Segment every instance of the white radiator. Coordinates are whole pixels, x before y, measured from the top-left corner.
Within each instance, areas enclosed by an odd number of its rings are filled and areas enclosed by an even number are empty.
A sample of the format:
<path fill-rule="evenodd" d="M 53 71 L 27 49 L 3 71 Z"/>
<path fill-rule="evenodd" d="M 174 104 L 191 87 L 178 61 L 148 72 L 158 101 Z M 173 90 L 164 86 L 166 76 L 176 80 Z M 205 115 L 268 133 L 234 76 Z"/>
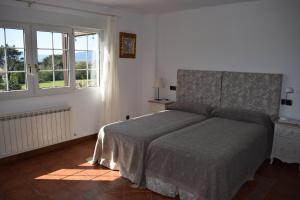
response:
<path fill-rule="evenodd" d="M 72 131 L 71 108 L 69 107 L 53 107 L 42 110 L 22 113 L 0 116 L 0 158 L 43 147 L 69 140 L 73 137 Z"/>

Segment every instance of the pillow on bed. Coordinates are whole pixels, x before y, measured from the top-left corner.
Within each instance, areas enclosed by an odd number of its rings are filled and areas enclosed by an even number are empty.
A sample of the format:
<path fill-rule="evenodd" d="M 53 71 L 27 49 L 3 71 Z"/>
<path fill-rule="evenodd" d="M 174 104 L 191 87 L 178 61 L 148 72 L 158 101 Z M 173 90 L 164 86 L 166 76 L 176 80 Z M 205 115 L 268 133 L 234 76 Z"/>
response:
<path fill-rule="evenodd" d="M 268 128 L 273 128 L 273 123 L 271 119 L 268 115 L 261 112 L 254 111 L 241 109 L 229 108 L 216 108 L 211 112 L 211 116 L 214 117 L 218 117 L 230 119 L 234 120 L 250 122 L 260 124 L 266 126 L 270 127 Z"/>
<path fill-rule="evenodd" d="M 182 111 L 195 113 L 199 114 L 210 115 L 210 114 L 213 109 L 214 108 L 210 106 L 205 104 L 200 103 L 196 103 L 180 102 L 174 102 L 174 103 L 167 105 L 166 108 L 168 110 L 177 110 Z"/>

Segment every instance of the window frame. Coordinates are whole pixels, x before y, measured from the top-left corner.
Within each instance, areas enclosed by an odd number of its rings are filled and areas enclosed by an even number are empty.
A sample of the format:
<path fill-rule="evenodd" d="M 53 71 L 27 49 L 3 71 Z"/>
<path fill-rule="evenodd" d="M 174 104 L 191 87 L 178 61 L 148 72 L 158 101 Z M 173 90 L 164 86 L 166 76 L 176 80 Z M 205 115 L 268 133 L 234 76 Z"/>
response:
<path fill-rule="evenodd" d="M 49 95 L 62 94 L 70 92 L 70 91 L 75 89 L 74 84 L 71 83 L 75 80 L 72 80 L 74 75 L 74 69 L 72 68 L 73 64 L 74 52 L 74 45 L 70 45 L 74 43 L 74 39 L 71 28 L 66 28 L 48 25 L 47 26 L 43 25 L 32 25 L 32 42 L 33 48 L 32 54 L 33 66 L 38 65 L 37 61 L 38 57 L 37 52 L 38 48 L 37 47 L 37 31 L 56 32 L 64 32 L 68 34 L 69 42 L 68 56 L 69 78 L 69 86 L 64 87 L 52 88 L 43 89 L 39 88 L 39 83 L 38 72 L 34 66 L 34 87 L 35 91 L 34 93 L 37 95 L 44 95 L 42 96 Z"/>
<path fill-rule="evenodd" d="M 73 29 L 73 37 L 74 43 L 73 41 L 74 49 L 74 66 L 73 64 L 74 73 L 75 87 L 77 90 L 81 90 L 91 88 L 95 88 L 100 87 L 101 80 L 100 80 L 103 67 L 103 61 L 102 63 L 103 57 L 103 46 L 104 36 L 103 38 L 104 31 L 100 29 L 91 28 L 75 27 Z M 76 53 L 75 46 L 75 37 L 74 32 L 91 32 L 96 33 L 98 37 L 98 41 L 97 45 L 98 53 L 97 57 L 98 59 L 97 80 L 97 86 L 91 86 L 81 87 L 83 88 L 76 87 L 76 68 L 75 51 Z M 88 66 L 87 67 L 88 69 Z"/>
<path fill-rule="evenodd" d="M 9 99 L 29 96 L 33 93 L 33 89 L 32 85 L 33 81 L 33 77 L 29 74 L 29 69 L 28 65 L 32 62 L 30 53 L 31 51 L 30 35 L 31 35 L 30 27 L 25 24 L 18 23 L 6 22 L 0 21 L 0 27 L 3 27 L 9 29 L 23 29 L 24 37 L 23 35 L 24 41 L 24 52 L 25 50 L 24 59 L 24 66 L 25 76 L 27 84 L 27 86 L 26 90 L 20 90 L 10 91 L 0 92 L 0 100 L 3 99 Z"/>
<path fill-rule="evenodd" d="M 3 100 L 16 99 L 45 96 L 53 95 L 66 94 L 80 91 L 85 90 L 92 90 L 95 88 L 99 88 L 101 84 L 101 75 L 103 68 L 103 52 L 104 30 L 102 29 L 79 27 L 73 26 L 69 26 L 63 27 L 59 25 L 52 25 L 42 24 L 28 23 L 8 21 L 4 21 L 0 20 L 0 27 L 6 28 L 19 29 L 23 29 L 24 33 L 24 47 L 25 53 L 24 58 L 26 63 L 24 68 L 27 84 L 27 90 L 13 91 L 0 92 L 0 101 Z M 65 87 L 52 88 L 44 89 L 40 89 L 38 83 L 38 74 L 36 70 L 34 65 L 37 64 L 37 31 L 60 32 L 64 32 L 68 34 L 69 42 L 68 58 L 69 70 L 69 86 Z M 98 83 L 97 86 L 90 87 L 76 88 L 75 64 L 75 48 L 74 31 L 82 31 L 93 32 L 97 33 L 98 37 L 98 58 L 97 79 Z M 31 66 L 31 73 L 29 72 Z"/>

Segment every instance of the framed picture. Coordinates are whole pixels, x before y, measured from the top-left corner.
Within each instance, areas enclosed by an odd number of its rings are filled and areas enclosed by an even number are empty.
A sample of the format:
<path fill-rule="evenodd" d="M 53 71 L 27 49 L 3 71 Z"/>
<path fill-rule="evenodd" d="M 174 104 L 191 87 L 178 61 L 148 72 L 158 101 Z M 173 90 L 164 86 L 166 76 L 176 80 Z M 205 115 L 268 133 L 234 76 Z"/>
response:
<path fill-rule="evenodd" d="M 136 58 L 136 34 L 130 33 L 128 33 L 120 32 L 119 38 L 120 42 L 120 47 L 119 49 L 120 53 L 120 58 Z"/>

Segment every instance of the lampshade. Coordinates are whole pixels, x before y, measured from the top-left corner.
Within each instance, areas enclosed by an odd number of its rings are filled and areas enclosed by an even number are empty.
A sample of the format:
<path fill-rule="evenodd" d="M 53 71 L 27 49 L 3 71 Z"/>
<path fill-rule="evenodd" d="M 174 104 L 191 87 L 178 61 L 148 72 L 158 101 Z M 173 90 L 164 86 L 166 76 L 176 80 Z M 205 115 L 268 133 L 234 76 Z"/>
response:
<path fill-rule="evenodd" d="M 287 87 L 285 91 L 287 93 L 294 93 L 294 89 L 291 87 Z"/>
<path fill-rule="evenodd" d="M 157 79 L 156 79 L 154 83 L 153 88 L 164 88 L 164 84 L 161 78 Z"/>

